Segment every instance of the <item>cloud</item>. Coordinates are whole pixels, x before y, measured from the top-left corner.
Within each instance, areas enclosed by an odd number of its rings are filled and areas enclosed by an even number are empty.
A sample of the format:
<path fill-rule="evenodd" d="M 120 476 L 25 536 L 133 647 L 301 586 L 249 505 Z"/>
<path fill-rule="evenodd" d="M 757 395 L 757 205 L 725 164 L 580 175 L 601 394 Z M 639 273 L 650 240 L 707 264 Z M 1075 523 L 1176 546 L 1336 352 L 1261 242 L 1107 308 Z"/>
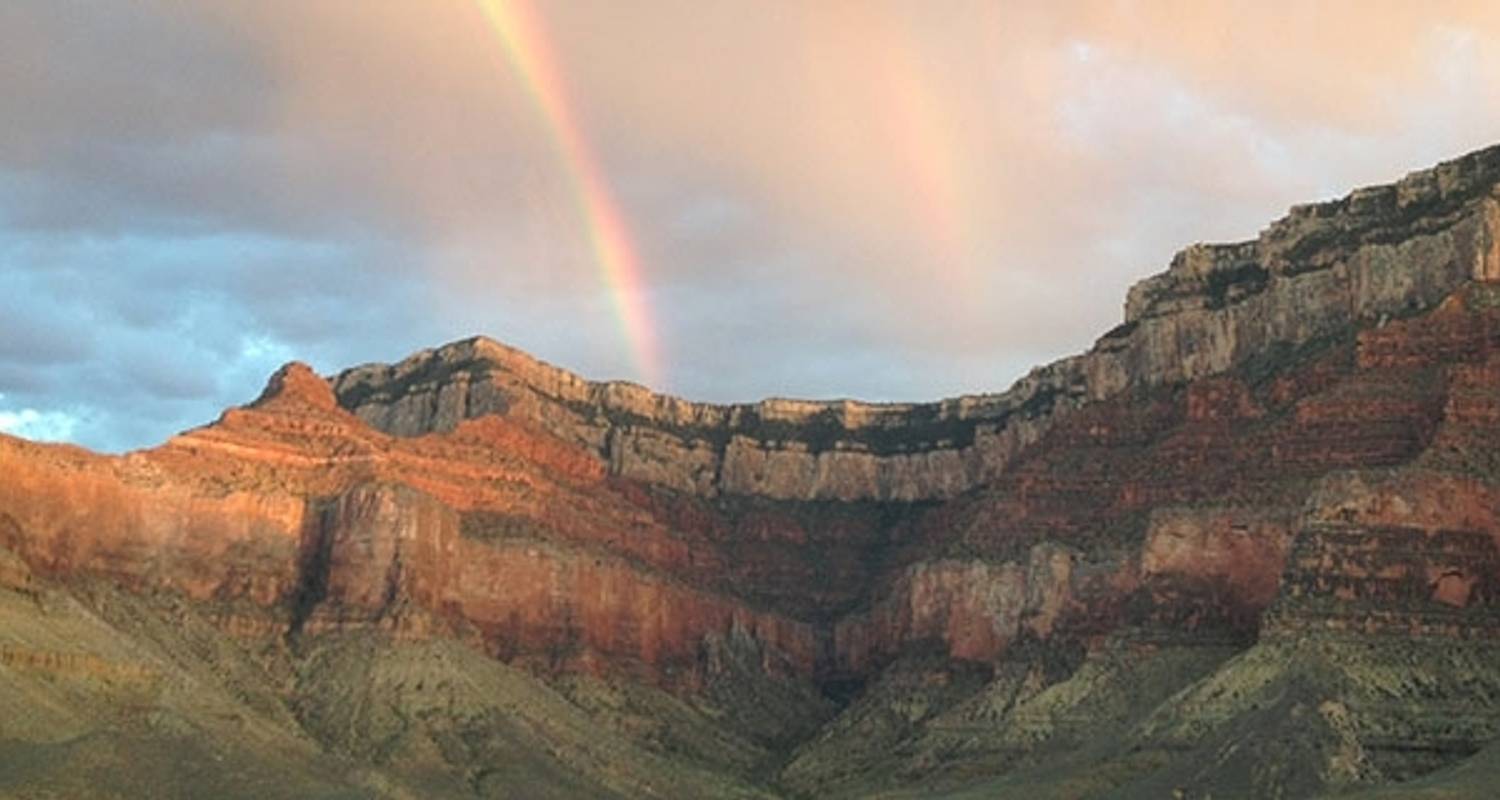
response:
<path fill-rule="evenodd" d="M 1344 192 L 1495 141 L 1500 130 L 1500 86 L 1500 11 L 1490 2 L 1150 2 L 1091 0 L 1045 4 L 870 2 L 579 2 L 538 4 L 576 120 L 620 205 L 643 266 L 671 392 L 718 400 L 790 395 L 913 399 L 1002 388 L 1031 365 L 1081 348 L 1118 320 L 1125 289 L 1193 240 L 1247 238 L 1291 204 Z M 189 5 L 153 0 L 108 5 L 60 0 L 0 6 L 0 304 L 0 384 L 12 413 L 73 414 L 69 437 L 110 450 L 146 445 L 252 398 L 278 361 L 298 356 L 327 371 L 483 332 L 595 377 L 638 377 L 580 211 L 579 193 L 534 99 L 473 3 L 215 0 Z"/>
<path fill-rule="evenodd" d="M 70 413 L 55 411 L 43 412 L 30 408 L 26 408 L 13 411 L 0 408 L 0 433 L 13 435 L 40 441 L 68 441 L 73 438 L 78 427 L 79 420 Z M 0 394 L 0 403 L 4 402 L 5 396 Z"/>

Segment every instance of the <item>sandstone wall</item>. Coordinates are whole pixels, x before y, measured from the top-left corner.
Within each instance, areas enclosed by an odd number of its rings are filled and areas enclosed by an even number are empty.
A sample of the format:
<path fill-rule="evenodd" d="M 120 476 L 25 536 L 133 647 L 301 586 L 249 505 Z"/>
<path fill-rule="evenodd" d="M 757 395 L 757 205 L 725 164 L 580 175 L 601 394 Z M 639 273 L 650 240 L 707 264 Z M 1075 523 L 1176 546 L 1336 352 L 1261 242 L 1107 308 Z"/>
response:
<path fill-rule="evenodd" d="M 660 683 L 690 683 L 714 668 L 716 641 L 748 640 L 768 672 L 857 683 L 909 648 L 934 645 L 959 658 L 996 663 L 1016 641 L 1059 640 L 1061 648 L 1092 647 L 1124 631 L 1238 641 L 1259 633 L 1269 604 L 1271 632 L 1354 625 L 1366 611 L 1422 632 L 1489 632 L 1500 590 L 1494 546 L 1500 497 L 1487 482 L 1500 473 L 1500 360 L 1491 355 L 1500 321 L 1500 239 L 1500 151 L 1488 151 L 1334 203 L 1299 208 L 1252 243 L 1192 247 L 1130 294 L 1126 322 L 1088 353 L 1036 370 L 1006 393 L 907 405 L 772 400 L 750 405 L 693 404 L 625 383 L 590 383 L 491 341 L 475 339 L 324 380 L 297 363 L 278 371 L 259 400 L 158 448 L 118 458 L 0 438 L 0 590 L 27 593 L 40 581 L 98 575 L 131 589 L 173 591 L 213 609 L 224 628 L 251 637 L 377 625 L 411 636 L 458 636 L 505 660 L 553 669 L 628 670 Z"/>
<path fill-rule="evenodd" d="M 0 534 L 0 548 L 8 548 L 39 573 L 51 575 L 90 573 L 105 575 L 136 589 L 170 586 L 195 599 L 243 600 L 261 606 L 275 606 L 295 582 L 295 555 L 305 504 L 301 498 L 286 494 L 233 491 L 208 496 L 175 482 L 162 481 L 142 463 L 96 456 L 74 448 L 46 447 L 0 435 Z"/>
<path fill-rule="evenodd" d="M 820 646 L 812 626 L 749 607 L 726 596 L 698 590 L 612 554 L 530 539 L 484 541 L 462 536 L 458 514 L 435 499 L 402 485 L 362 484 L 318 504 L 302 539 L 299 595 L 295 596 L 293 630 L 312 632 L 375 624 L 406 636 L 455 635 L 475 638 L 486 651 L 512 663 L 531 664 L 546 670 L 622 671 L 665 684 L 691 684 L 704 676 L 705 641 L 739 632 L 755 641 L 765 656 L 765 667 L 774 674 L 812 676 L 817 666 Z"/>

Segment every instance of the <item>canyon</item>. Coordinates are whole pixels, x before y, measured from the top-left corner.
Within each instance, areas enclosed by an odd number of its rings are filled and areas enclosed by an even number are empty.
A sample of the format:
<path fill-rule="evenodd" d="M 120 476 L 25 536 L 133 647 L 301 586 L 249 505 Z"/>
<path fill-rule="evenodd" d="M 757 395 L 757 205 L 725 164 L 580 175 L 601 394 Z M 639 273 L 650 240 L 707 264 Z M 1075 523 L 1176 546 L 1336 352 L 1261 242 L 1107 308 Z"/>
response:
<path fill-rule="evenodd" d="M 1297 207 L 1248 243 L 1191 246 L 1129 292 L 1123 321 L 1084 353 L 1035 369 L 1008 390 L 914 405 L 772 399 L 738 406 L 694 403 L 624 382 L 591 382 L 482 336 L 325 377 L 296 362 L 273 374 L 259 398 L 153 448 L 118 456 L 0 436 L 0 796 L 443 797 L 1157 797 L 1480 797 L 1500 766 L 1500 382 L 1500 146 L 1328 202 Z"/>

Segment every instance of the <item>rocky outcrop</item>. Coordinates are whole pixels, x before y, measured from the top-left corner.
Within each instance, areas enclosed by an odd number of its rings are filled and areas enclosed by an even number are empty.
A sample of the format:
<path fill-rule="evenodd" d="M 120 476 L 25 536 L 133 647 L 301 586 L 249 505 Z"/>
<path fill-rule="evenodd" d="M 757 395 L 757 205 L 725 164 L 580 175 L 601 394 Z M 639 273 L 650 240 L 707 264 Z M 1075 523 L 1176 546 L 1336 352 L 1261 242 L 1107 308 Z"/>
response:
<path fill-rule="evenodd" d="M 14 549 L 18 564 L 0 561 L 0 577 L 12 591 L 29 591 L 31 569 L 52 577 L 98 575 L 139 591 L 171 591 L 207 606 L 223 627 L 245 638 L 279 638 L 374 626 L 405 637 L 447 636 L 470 640 L 490 654 L 547 670 L 624 671 L 653 682 L 692 685 L 704 678 L 703 641 L 739 631 L 755 638 L 773 675 L 814 675 L 821 653 L 813 627 L 707 586 L 728 561 L 700 531 L 675 532 L 605 483 L 603 472 L 549 435 L 478 419 L 440 440 L 392 440 L 332 405 L 327 384 L 295 364 L 275 375 L 259 400 L 160 448 L 117 459 L 0 437 L 0 468 L 12 478 L 0 483 L 0 554 Z"/>
<path fill-rule="evenodd" d="M 897 577 L 870 611 L 841 620 L 834 632 L 835 662 L 852 674 L 867 674 L 873 664 L 885 663 L 911 643 L 935 642 L 955 658 L 980 662 L 996 662 L 1011 643 L 1024 634 L 1049 636 L 1070 603 L 1075 602 L 1073 582 L 1074 552 L 1056 545 L 1042 544 L 1032 548 L 1026 563 L 989 563 L 981 561 L 942 561 L 914 564 Z"/>
<path fill-rule="evenodd" d="M 1130 293 L 1124 323 L 1083 354 L 1036 370 L 1007 392 L 919 404 L 782 401 L 726 406 L 686 402 L 625 383 L 591 383 L 485 338 L 473 339 L 325 379 L 297 362 L 277 371 L 257 400 L 156 448 L 115 458 L 0 436 L 0 602 L 42 606 L 46 586 L 106 584 L 133 596 L 169 598 L 261 653 L 368 635 L 419 648 L 438 641 L 549 676 L 590 674 L 755 708 L 758 697 L 779 696 L 778 707 L 898 693 L 937 680 L 952 724 L 1010 724 L 989 740 L 1008 758 L 1030 758 L 1037 742 L 1083 742 L 1090 725 L 1070 716 L 1098 708 L 1121 737 L 1148 711 L 1130 691 L 1148 661 L 1194 680 L 1238 650 L 1253 654 L 1187 696 L 1169 674 L 1140 696 L 1174 706 L 1151 740 L 1179 751 L 1204 731 L 1224 732 L 1244 696 L 1275 726 L 1298 717 L 1302 676 L 1258 667 L 1323 636 L 1357 649 L 1393 636 L 1480 661 L 1500 632 L 1500 282 L 1500 150 L 1489 150 L 1335 202 L 1299 208 L 1250 243 L 1192 247 Z M 1499 710 L 1447 742 L 1435 714 L 1419 725 L 1432 753 L 1410 759 L 1373 740 L 1401 726 L 1358 720 L 1334 733 L 1409 772 L 1477 748 Z M 54 646 L 0 644 L 0 669 L 89 671 Z M 821 712 L 755 722 L 765 748 L 783 748 Z M 1316 665 L 1316 691 L 1358 684 L 1338 659 Z M 966 748 L 930 738 L 912 770 Z M 946 715 L 915 713 L 881 734 L 896 742 L 909 725 Z M 980 698 L 961 704 L 957 688 L 993 679 Z M 1273 673 L 1286 686 L 1240 688 Z"/>
<path fill-rule="evenodd" d="M 316 522 L 306 529 L 302 545 L 300 589 L 293 599 L 293 631 L 311 633 L 371 624 L 410 638 L 440 634 L 475 640 L 487 652 L 513 663 L 526 663 L 547 671 L 623 672 L 671 684 L 696 684 L 711 671 L 702 649 L 705 642 L 733 634 L 748 637 L 764 650 L 763 667 L 773 675 L 813 675 L 819 651 L 812 626 L 756 610 L 730 598 L 693 589 L 612 554 L 581 552 L 553 542 L 524 537 L 496 540 L 463 535 L 459 515 L 437 501 L 403 486 L 365 484 L 320 504 Z"/>
<path fill-rule="evenodd" d="M 98 574 L 139 589 L 168 584 L 193 599 L 247 600 L 261 606 L 275 606 L 295 583 L 296 532 L 302 524 L 305 504 L 301 498 L 275 493 L 230 490 L 208 495 L 167 477 L 140 458 L 109 459 L 71 448 L 43 446 L 0 436 L 0 499 L 8 523 L 0 528 L 1 542 L 41 575 Z"/>
<path fill-rule="evenodd" d="M 1141 557 L 1142 581 L 1169 585 L 1177 578 L 1214 585 L 1218 602 L 1227 613 L 1254 620 L 1276 598 L 1292 537 L 1295 515 L 1277 509 L 1231 508 L 1166 508 L 1153 513 Z"/>
<path fill-rule="evenodd" d="M 1500 280 L 1500 153 L 1499 147 L 1413 174 L 1396 184 L 1360 190 L 1339 201 L 1296 208 L 1253 241 L 1232 245 L 1198 245 L 1179 253 L 1166 272 L 1140 283 L 1130 291 L 1124 324 L 1104 336 L 1091 352 L 1037 369 L 1005 393 L 968 396 L 926 405 L 776 400 L 728 406 L 691 403 L 626 383 L 592 383 L 487 339 L 473 339 L 424 352 L 393 365 L 367 365 L 343 372 L 332 381 L 340 403 L 380 430 L 403 436 L 451 430 L 466 418 L 495 414 L 519 417 L 598 454 L 614 474 L 700 495 L 741 494 L 796 500 L 915 500 L 950 498 L 999 476 L 1022 449 L 1038 441 L 1053 422 L 1087 402 L 1112 397 L 1130 387 L 1173 384 L 1252 365 L 1360 326 L 1429 309 L 1469 280 Z"/>

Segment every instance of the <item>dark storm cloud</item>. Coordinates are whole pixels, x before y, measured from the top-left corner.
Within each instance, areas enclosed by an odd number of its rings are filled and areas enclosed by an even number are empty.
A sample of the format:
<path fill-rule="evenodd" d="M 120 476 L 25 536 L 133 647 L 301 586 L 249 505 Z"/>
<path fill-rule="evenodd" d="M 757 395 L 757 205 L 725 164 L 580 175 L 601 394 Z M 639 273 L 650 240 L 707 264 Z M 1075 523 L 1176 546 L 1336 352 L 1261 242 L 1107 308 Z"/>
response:
<path fill-rule="evenodd" d="M 87 357 L 92 349 L 92 336 L 87 318 L 81 316 L 69 321 L 64 309 L 50 308 L 25 301 L 23 294 L 0 295 L 0 363 L 37 366 L 75 363 Z"/>

